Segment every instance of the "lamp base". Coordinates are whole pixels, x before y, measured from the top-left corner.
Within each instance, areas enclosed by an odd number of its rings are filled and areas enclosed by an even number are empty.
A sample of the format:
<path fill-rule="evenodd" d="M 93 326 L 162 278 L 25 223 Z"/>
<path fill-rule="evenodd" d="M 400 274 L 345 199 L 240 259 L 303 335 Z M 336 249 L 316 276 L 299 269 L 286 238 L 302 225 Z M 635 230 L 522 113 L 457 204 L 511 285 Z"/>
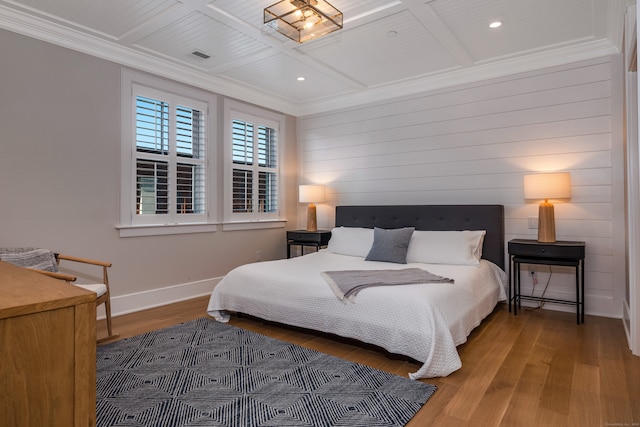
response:
<path fill-rule="evenodd" d="M 539 205 L 538 226 L 538 242 L 552 243 L 556 241 L 555 227 L 554 208 L 553 204 L 546 201 Z"/>
<path fill-rule="evenodd" d="M 312 203 L 310 203 L 307 210 L 307 226 L 306 230 L 309 231 L 313 231 L 313 232 L 317 231 L 317 225 L 316 206 Z"/>

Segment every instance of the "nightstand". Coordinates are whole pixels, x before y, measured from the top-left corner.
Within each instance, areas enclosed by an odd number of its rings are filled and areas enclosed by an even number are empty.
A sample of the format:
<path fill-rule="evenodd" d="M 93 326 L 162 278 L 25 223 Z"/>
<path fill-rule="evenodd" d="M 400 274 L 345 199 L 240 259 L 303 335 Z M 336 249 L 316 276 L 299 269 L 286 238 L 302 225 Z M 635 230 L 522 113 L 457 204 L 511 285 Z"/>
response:
<path fill-rule="evenodd" d="M 304 246 L 314 246 L 317 252 L 321 246 L 322 247 L 327 245 L 331 236 L 331 231 L 325 230 L 312 231 L 302 230 L 296 230 L 292 231 L 287 231 L 287 258 L 290 258 L 292 245 L 299 245 L 302 251 L 304 250 Z"/>
<path fill-rule="evenodd" d="M 517 316 L 517 311 L 521 306 L 521 300 L 544 301 L 563 304 L 576 305 L 577 323 L 584 323 L 585 302 L 584 289 L 584 272 L 585 242 L 575 241 L 558 241 L 551 243 L 546 243 L 528 239 L 513 239 L 508 242 L 508 251 L 510 260 L 508 305 L 510 313 L 513 301 L 513 313 Z M 521 277 L 520 264 L 539 264 L 553 266 L 567 266 L 575 268 L 576 287 L 576 300 L 572 301 L 532 296 L 523 296 L 520 289 Z"/>

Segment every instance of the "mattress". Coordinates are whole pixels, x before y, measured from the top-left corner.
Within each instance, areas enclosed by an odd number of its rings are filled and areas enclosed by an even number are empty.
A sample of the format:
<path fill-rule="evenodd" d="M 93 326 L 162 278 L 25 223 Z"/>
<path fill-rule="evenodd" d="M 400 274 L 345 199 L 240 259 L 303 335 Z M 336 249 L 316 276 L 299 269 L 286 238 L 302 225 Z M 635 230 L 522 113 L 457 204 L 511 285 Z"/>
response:
<path fill-rule="evenodd" d="M 469 334 L 495 307 L 498 301 L 505 300 L 506 275 L 498 266 L 483 259 L 479 265 L 457 265 L 410 263 L 406 264 L 366 261 L 361 257 L 344 255 L 321 250 L 314 253 L 295 258 L 248 264 L 235 268 L 218 283 L 211 295 L 207 312 L 218 321 L 227 322 L 231 312 L 240 312 L 271 321 L 334 334 L 379 346 L 390 352 L 410 357 L 423 364 L 417 372 L 409 373 L 411 379 L 447 376 L 462 366 L 456 347 L 466 341 Z M 401 269 L 422 268 L 430 273 L 454 279 L 454 283 L 434 283 L 370 287 L 359 292 L 354 302 L 339 300 L 321 274 L 325 271 Z"/>

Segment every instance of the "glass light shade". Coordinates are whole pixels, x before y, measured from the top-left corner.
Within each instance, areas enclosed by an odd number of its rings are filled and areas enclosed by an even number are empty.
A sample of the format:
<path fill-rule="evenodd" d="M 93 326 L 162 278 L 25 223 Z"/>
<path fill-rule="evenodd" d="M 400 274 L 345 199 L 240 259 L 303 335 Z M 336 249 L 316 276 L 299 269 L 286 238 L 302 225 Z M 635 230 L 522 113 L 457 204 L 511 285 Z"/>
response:
<path fill-rule="evenodd" d="M 325 187 L 322 185 L 299 185 L 299 203 L 319 203 L 325 201 Z"/>
<path fill-rule="evenodd" d="M 566 172 L 558 173 L 543 173 L 528 175 L 524 175 L 524 198 L 530 200 L 566 199 L 571 198 L 571 180 L 570 173 Z"/>
<path fill-rule="evenodd" d="M 270 27 L 293 40 L 300 43 L 319 37 L 340 29 L 343 27 L 343 14 L 329 3 L 323 0 L 282 0 L 264 9 L 264 24 Z"/>

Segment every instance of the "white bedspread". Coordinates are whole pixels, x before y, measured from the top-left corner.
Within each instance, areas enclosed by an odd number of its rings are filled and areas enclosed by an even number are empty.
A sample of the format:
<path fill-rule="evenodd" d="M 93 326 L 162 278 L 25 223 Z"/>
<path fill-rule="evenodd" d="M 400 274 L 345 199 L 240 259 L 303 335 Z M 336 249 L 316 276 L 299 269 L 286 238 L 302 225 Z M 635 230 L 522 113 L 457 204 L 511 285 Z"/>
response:
<path fill-rule="evenodd" d="M 505 273 L 494 264 L 484 260 L 477 266 L 460 266 L 437 264 L 400 264 L 365 261 L 361 258 L 322 251 L 295 258 L 243 265 L 229 272 L 215 288 L 209 302 L 208 313 L 218 321 L 226 322 L 230 319 L 227 311 L 241 312 L 272 321 L 335 334 L 379 346 L 393 353 L 408 356 L 424 364 L 418 371 L 409 375 L 411 379 L 447 376 L 462 366 L 456 347 L 466 341 L 469 334 L 494 308 L 498 301 L 506 299 L 504 288 L 506 282 Z M 355 303 L 342 302 L 335 295 L 320 273 L 329 270 L 356 270 L 401 269 L 412 267 L 422 268 L 432 273 L 454 279 L 455 283 L 431 283 L 369 288 L 359 293 Z"/>

